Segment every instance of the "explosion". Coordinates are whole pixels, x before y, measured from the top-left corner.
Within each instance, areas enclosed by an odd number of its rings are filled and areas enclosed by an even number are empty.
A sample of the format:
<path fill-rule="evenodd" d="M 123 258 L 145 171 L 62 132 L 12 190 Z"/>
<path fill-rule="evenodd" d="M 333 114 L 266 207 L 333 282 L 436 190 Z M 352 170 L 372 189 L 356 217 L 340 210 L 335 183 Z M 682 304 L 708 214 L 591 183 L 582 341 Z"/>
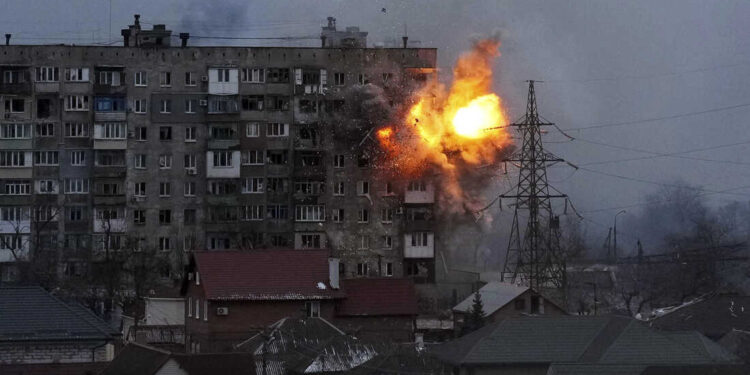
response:
<path fill-rule="evenodd" d="M 477 205 L 478 198 L 466 192 L 464 186 L 477 168 L 497 162 L 501 153 L 511 141 L 504 127 L 508 123 L 501 99 L 491 89 L 493 72 L 491 66 L 492 61 L 499 56 L 499 41 L 492 39 L 477 41 L 470 51 L 460 56 L 454 69 L 454 80 L 450 88 L 438 83 L 429 84 L 414 94 L 411 107 L 405 110 L 400 124 L 387 126 L 378 130 L 376 134 L 381 147 L 386 153 L 391 165 L 404 175 L 420 177 L 436 169 L 440 177 L 440 191 L 452 204 L 447 207 L 457 212 L 468 210 Z"/>

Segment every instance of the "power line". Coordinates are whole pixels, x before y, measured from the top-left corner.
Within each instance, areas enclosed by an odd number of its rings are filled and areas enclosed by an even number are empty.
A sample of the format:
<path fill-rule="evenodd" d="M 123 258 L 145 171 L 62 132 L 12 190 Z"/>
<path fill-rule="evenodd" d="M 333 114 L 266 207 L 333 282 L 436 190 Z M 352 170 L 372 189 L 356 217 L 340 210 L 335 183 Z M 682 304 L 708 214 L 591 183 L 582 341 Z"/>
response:
<path fill-rule="evenodd" d="M 713 108 L 701 111 L 689 112 L 666 116 L 629 121 L 609 123 L 589 125 L 581 127 L 564 129 L 568 131 L 576 131 L 592 129 L 607 128 L 628 125 L 642 124 L 682 118 L 695 116 L 705 114 L 725 111 L 748 107 L 750 107 L 750 103 L 744 103 L 742 104 Z"/>
<path fill-rule="evenodd" d="M 198 36 L 190 35 L 190 39 L 209 39 L 232 40 L 313 40 L 317 40 L 320 38 L 316 36 L 305 36 L 283 37 L 239 37 L 217 36 Z M 172 37 L 178 38 L 180 36 L 172 35 Z"/>

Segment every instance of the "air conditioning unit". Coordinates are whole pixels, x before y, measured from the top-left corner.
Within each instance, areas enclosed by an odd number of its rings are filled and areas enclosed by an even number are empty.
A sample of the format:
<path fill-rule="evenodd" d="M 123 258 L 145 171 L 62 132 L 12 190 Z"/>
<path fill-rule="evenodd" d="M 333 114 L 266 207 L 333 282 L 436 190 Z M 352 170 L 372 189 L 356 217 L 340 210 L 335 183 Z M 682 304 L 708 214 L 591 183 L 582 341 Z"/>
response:
<path fill-rule="evenodd" d="M 201 81 L 204 82 L 208 82 L 208 76 L 204 76 L 206 75 L 202 76 L 201 77 Z"/>
<path fill-rule="evenodd" d="M 195 168 L 186 168 L 186 173 L 189 175 L 197 175 L 197 169 Z"/>
<path fill-rule="evenodd" d="M 216 310 L 216 315 L 221 316 L 227 316 L 229 312 L 229 311 L 228 307 L 218 307 Z"/>
<path fill-rule="evenodd" d="M 204 107 L 208 105 L 208 101 L 204 99 L 200 99 L 202 100 L 199 100 L 199 105 Z"/>

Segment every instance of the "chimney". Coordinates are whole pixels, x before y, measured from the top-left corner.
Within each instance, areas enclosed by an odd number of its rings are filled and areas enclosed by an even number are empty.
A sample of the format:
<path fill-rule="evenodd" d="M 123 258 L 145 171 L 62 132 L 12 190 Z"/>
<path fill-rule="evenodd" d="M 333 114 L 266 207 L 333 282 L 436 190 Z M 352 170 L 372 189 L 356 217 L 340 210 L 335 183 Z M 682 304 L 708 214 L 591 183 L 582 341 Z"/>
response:
<path fill-rule="evenodd" d="M 181 40 L 181 47 L 183 48 L 187 46 L 187 44 L 189 37 L 189 33 L 179 33 L 179 37 Z"/>
<path fill-rule="evenodd" d="M 127 47 L 129 46 L 129 40 L 131 33 L 132 32 L 128 29 L 122 29 L 121 32 L 122 37 L 123 35 L 124 46 Z"/>
<path fill-rule="evenodd" d="M 340 289 L 339 276 L 339 266 L 340 260 L 337 258 L 329 258 L 329 282 L 330 286 L 334 289 Z"/>
<path fill-rule="evenodd" d="M 326 36 L 322 35 L 321 36 L 321 47 L 324 48 L 326 47 Z"/>
<path fill-rule="evenodd" d="M 138 14 L 134 14 L 134 20 L 135 18 L 134 26 L 139 27 L 140 27 L 140 21 L 139 23 L 140 15 Z"/>
<path fill-rule="evenodd" d="M 403 36 L 402 38 L 403 44 L 403 48 L 407 48 L 408 38 L 408 36 Z"/>
<path fill-rule="evenodd" d="M 13 34 L 7 33 L 5 34 L 6 42 L 6 46 L 8 46 L 10 41 L 10 39 L 12 35 Z"/>
<path fill-rule="evenodd" d="M 332 17 L 328 16 L 330 17 L 327 17 L 328 24 L 328 28 L 329 28 L 334 31 L 335 31 L 336 27 L 336 18 Z"/>

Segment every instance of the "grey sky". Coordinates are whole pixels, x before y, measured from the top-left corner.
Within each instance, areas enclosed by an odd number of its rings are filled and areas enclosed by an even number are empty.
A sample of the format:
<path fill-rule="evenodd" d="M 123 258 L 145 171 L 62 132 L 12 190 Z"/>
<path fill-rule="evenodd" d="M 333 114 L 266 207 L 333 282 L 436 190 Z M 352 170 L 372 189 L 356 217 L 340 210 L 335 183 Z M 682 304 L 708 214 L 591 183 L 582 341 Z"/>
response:
<path fill-rule="evenodd" d="M 132 22 L 132 13 L 140 13 L 144 22 L 165 23 L 174 30 L 222 36 L 316 36 L 326 16 L 336 16 L 339 26 L 357 25 L 370 33 L 369 43 L 400 36 L 406 23 L 411 40 L 420 40 L 423 46 L 439 47 L 439 64 L 447 73 L 459 52 L 469 47 L 472 35 L 503 31 L 502 57 L 496 62 L 496 89 L 508 105 L 512 118 L 521 116 L 526 95 L 525 79 L 546 80 L 537 89 L 541 114 L 564 129 L 665 117 L 750 103 L 750 4 L 746 1 L 677 0 L 673 1 L 425 1 L 242 1 L 112 0 L 112 38 L 119 40 L 119 29 Z M 750 185 L 748 144 L 686 154 L 690 158 L 730 161 L 736 164 L 670 157 L 661 157 L 603 164 L 586 164 L 654 155 L 577 141 L 565 142 L 565 138 L 551 132 L 548 138 L 550 150 L 576 164 L 596 172 L 559 166 L 550 170 L 550 179 L 559 190 L 569 193 L 574 204 L 588 220 L 588 234 L 601 243 L 618 207 L 642 203 L 644 195 L 679 178 L 710 191 L 720 191 Z M 746 141 L 750 142 L 746 119 L 750 106 L 658 121 L 567 132 L 574 137 L 624 148 L 635 148 L 660 153 L 673 153 Z M 14 33 L 14 43 L 92 42 L 106 42 L 109 34 L 109 0 L 3 0 L 0 31 Z M 731 191 L 737 195 L 710 194 L 711 200 L 749 200 L 750 188 Z M 633 246 L 627 235 L 638 236 L 623 227 L 623 247 Z"/>

